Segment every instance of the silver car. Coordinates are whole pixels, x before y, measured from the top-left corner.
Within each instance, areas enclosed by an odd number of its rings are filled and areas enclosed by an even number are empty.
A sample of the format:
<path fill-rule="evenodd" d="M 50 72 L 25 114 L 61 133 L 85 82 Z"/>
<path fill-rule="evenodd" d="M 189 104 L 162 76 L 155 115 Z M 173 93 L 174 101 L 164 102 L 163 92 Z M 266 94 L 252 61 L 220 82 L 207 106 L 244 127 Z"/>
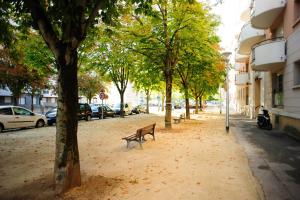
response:
<path fill-rule="evenodd" d="M 22 107 L 16 106 L 0 106 L 0 132 L 5 129 L 23 128 L 28 127 L 43 127 L 47 121 L 46 117 L 43 115 L 34 113 L 27 109 Z"/>

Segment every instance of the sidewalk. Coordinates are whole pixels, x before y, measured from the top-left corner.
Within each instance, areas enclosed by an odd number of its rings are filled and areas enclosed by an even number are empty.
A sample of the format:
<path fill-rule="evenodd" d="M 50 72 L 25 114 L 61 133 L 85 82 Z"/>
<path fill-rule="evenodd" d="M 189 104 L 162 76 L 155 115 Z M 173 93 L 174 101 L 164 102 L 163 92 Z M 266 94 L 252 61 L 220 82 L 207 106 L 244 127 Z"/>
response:
<path fill-rule="evenodd" d="M 83 185 L 64 194 L 60 199 L 74 199 L 147 200 L 200 200 L 251 200 L 264 199 L 259 185 L 254 178 L 248 165 L 248 161 L 242 147 L 237 144 L 233 135 L 226 133 L 224 129 L 224 118 L 218 114 L 202 113 L 198 115 L 193 115 L 193 119 L 173 125 L 173 130 L 164 130 L 164 117 L 152 114 L 148 115 L 144 114 L 131 116 L 122 119 L 118 118 L 79 123 L 78 135 Z M 14 134 L 0 135 L 0 199 L 54 199 L 51 188 L 53 167 L 55 131 L 54 126 L 38 129 L 30 129 Z M 156 133 L 156 142 L 150 139 L 143 144 L 143 151 L 133 142 L 130 149 L 126 149 L 126 143 L 120 139 L 127 135 L 134 133 L 137 129 L 153 122 L 157 122 Z M 16 148 L 11 146 L 16 143 L 23 145 Z M 41 148 L 36 151 L 37 146 Z M 15 173 L 21 171 L 25 173 Z M 34 158 L 34 162 L 30 161 Z"/>
<path fill-rule="evenodd" d="M 243 146 L 248 158 L 251 169 L 254 175 L 259 181 L 263 188 L 266 199 L 275 200 L 296 200 L 300 199 L 300 142 L 282 132 L 275 130 L 270 131 L 258 129 L 255 120 L 248 119 L 240 115 L 231 116 L 231 130 L 235 135 L 239 143 Z"/>

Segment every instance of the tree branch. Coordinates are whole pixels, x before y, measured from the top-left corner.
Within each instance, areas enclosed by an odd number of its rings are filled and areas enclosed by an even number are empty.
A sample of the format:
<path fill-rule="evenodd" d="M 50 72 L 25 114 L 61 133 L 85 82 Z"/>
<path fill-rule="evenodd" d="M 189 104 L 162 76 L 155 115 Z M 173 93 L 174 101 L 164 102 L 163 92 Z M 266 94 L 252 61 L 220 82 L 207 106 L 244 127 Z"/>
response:
<path fill-rule="evenodd" d="M 51 49 L 54 54 L 57 59 L 58 57 L 58 47 L 57 47 L 60 42 L 60 41 L 55 32 L 49 19 L 48 19 L 44 9 L 42 7 L 39 1 L 33 0 L 25 0 L 25 4 L 30 11 L 33 19 L 37 24 L 41 33 L 42 36 L 46 42 L 47 46 Z"/>

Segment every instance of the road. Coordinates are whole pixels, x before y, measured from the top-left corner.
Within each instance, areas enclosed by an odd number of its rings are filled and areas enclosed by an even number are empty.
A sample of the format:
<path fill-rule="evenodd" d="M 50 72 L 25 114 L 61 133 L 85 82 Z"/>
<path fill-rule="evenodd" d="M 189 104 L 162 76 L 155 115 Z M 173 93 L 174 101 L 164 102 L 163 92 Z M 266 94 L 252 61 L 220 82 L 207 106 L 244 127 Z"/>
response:
<path fill-rule="evenodd" d="M 248 119 L 242 116 L 236 115 L 231 116 L 231 132 L 236 136 L 237 140 L 244 148 L 249 160 L 249 164 L 252 170 L 253 174 L 258 180 L 262 186 L 264 193 L 266 199 L 275 200 L 295 200 L 300 199 L 300 142 L 279 131 L 273 130 L 271 131 L 258 129 L 256 126 L 256 121 Z"/>

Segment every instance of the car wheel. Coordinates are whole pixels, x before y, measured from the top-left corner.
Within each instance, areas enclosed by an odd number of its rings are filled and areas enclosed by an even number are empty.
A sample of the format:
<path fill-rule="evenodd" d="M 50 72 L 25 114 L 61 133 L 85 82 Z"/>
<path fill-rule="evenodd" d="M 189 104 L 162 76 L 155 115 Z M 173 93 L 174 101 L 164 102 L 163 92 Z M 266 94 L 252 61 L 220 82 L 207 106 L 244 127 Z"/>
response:
<path fill-rule="evenodd" d="M 39 128 L 44 126 L 45 124 L 44 120 L 40 119 L 41 120 L 38 120 L 36 124 L 36 128 Z"/>
<path fill-rule="evenodd" d="M 91 121 L 91 115 L 89 115 L 86 117 L 86 121 Z"/>
<path fill-rule="evenodd" d="M 4 128 L 2 124 L 0 124 L 0 134 L 4 129 Z"/>

